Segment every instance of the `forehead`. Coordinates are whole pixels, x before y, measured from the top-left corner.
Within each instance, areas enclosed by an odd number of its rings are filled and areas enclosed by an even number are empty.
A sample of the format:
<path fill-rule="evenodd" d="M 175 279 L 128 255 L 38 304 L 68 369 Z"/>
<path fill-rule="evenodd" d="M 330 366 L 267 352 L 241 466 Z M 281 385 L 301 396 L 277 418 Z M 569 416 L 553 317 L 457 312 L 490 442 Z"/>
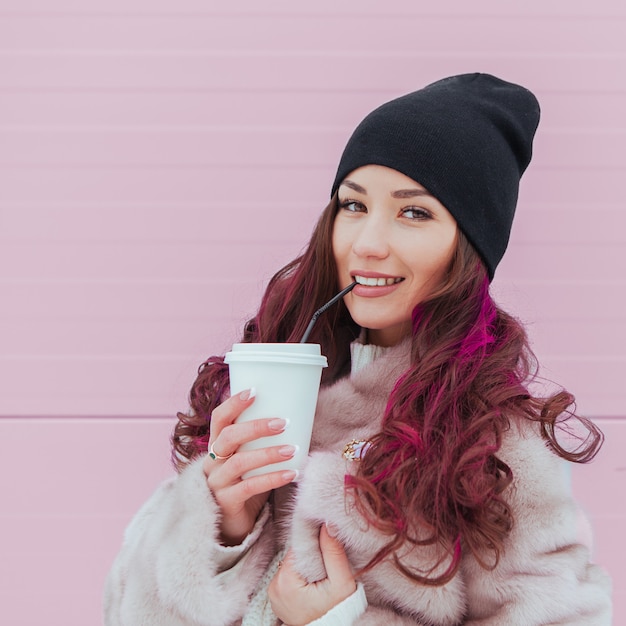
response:
<path fill-rule="evenodd" d="M 418 182 L 403 173 L 388 167 L 373 164 L 364 166 L 350 172 L 342 182 L 340 186 L 345 186 L 361 192 L 366 193 L 373 189 L 382 188 L 388 188 L 391 190 L 406 189 L 415 189 L 426 192 L 426 189 Z M 355 189 L 355 186 L 361 187 L 362 189 Z"/>

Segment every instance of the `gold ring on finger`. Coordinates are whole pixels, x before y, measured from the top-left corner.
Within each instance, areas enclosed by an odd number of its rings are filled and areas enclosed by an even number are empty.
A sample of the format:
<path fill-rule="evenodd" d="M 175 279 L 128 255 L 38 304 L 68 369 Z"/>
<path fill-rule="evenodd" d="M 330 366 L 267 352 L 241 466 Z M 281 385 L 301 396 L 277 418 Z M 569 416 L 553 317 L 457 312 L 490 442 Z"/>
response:
<path fill-rule="evenodd" d="M 209 456 L 214 460 L 225 460 L 231 457 L 235 453 L 231 453 L 228 455 L 223 456 L 218 454 L 214 449 L 214 444 L 211 444 L 209 451 Z"/>

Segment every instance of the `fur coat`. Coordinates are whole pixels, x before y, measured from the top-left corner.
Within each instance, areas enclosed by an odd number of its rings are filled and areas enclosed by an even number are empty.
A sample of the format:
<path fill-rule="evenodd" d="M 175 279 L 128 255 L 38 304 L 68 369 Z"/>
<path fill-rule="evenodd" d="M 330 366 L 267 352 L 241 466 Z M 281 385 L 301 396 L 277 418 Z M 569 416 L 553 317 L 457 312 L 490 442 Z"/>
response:
<path fill-rule="evenodd" d="M 294 549 L 298 571 L 311 581 L 325 577 L 317 540 L 320 524 L 327 522 L 335 528 L 355 570 L 366 564 L 386 540 L 347 503 L 343 491 L 344 478 L 351 462 L 341 457 L 345 444 L 353 439 L 366 440 L 377 432 L 392 385 L 409 364 L 407 342 L 388 350 L 374 362 L 320 391 L 309 462 L 298 484 L 276 492 L 242 547 L 229 548 L 218 545 L 219 510 L 206 485 L 200 459 L 193 462 L 178 476 L 165 482 L 139 511 L 125 533 L 124 543 L 107 579 L 104 602 L 106 626 L 233 626 L 239 624 L 263 575 L 279 547 L 286 541 Z M 571 496 L 562 461 L 549 450 L 532 422 L 512 423 L 498 456 L 510 466 L 515 480 L 505 493 L 514 516 L 514 525 L 496 570 L 484 570 L 470 553 L 464 555 L 459 573 L 443 586 L 420 586 L 399 573 L 392 564 L 384 562 L 362 577 L 369 605 L 358 623 L 363 626 L 505 626 L 574 625 L 607 626 L 611 623 L 610 580 L 601 569 L 589 562 L 589 549 L 581 540 L 584 520 Z M 436 556 L 429 547 L 406 549 L 401 559 L 410 566 L 423 569 L 431 566 Z"/>

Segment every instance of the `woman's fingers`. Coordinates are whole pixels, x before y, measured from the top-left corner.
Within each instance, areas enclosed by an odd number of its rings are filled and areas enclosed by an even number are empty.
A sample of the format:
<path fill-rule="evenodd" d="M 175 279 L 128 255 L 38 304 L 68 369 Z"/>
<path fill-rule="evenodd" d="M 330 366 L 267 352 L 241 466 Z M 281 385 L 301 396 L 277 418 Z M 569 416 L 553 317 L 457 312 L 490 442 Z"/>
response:
<path fill-rule="evenodd" d="M 316 620 L 351 595 L 358 588 L 345 552 L 340 542 L 330 536 L 324 525 L 320 530 L 319 540 L 328 578 L 308 584 L 297 572 L 294 565 L 294 554 L 289 550 L 283 564 L 270 583 L 267 591 L 274 614 L 285 624 L 307 624 Z"/>
<path fill-rule="evenodd" d="M 264 494 L 281 487 L 293 481 L 297 477 L 298 472 L 294 470 L 283 470 L 247 478 L 244 480 L 234 483 L 229 486 L 219 490 L 219 497 L 216 495 L 220 505 L 224 508 L 228 510 L 230 504 L 234 508 L 240 503 L 245 502 L 257 495 Z"/>
<path fill-rule="evenodd" d="M 251 388 L 234 395 L 225 401 L 212 412 L 210 426 L 210 449 L 212 459 L 223 461 L 233 455 L 241 444 L 264 437 L 275 435 L 283 431 L 286 426 L 286 420 L 279 418 L 269 418 L 240 423 L 234 423 L 243 411 L 251 405 L 255 397 L 255 389 Z"/>
<path fill-rule="evenodd" d="M 297 450 L 296 446 L 288 445 L 281 445 L 237 453 L 228 459 L 218 464 L 208 456 L 205 460 L 205 465 L 208 484 L 213 492 L 241 482 L 243 475 L 255 469 L 285 461 L 293 457 Z"/>
<path fill-rule="evenodd" d="M 228 462 L 224 464 L 219 473 L 221 479 L 227 482 L 233 482 L 239 479 L 247 473 L 258 468 L 285 461 L 293 457 L 297 450 L 296 446 L 286 444 L 284 445 L 268 447 L 244 452 L 240 452 L 232 457 Z"/>
<path fill-rule="evenodd" d="M 254 400 L 254 390 L 248 390 L 235 395 L 225 401 L 212 412 L 210 428 L 209 451 L 203 462 L 204 472 L 207 478 L 207 484 L 222 512 L 220 527 L 223 545 L 237 545 L 251 530 L 260 511 L 270 492 L 287 484 L 297 478 L 297 471 L 275 471 L 259 476 L 243 478 L 248 472 L 261 467 L 269 466 L 292 458 L 298 449 L 292 445 L 270 446 L 254 450 L 241 450 L 242 444 L 279 434 L 286 428 L 287 420 L 270 417 L 237 423 L 237 418 Z"/>
<path fill-rule="evenodd" d="M 290 458 L 295 451 L 286 455 L 285 446 L 278 447 L 264 448 L 264 456 L 260 457 L 251 451 L 240 454 L 235 454 L 243 443 L 278 434 L 286 428 L 286 420 L 274 418 L 267 418 L 227 426 L 216 436 L 210 440 L 210 454 L 205 458 L 203 466 L 204 472 L 207 477 L 213 474 L 228 462 L 229 471 L 226 475 L 220 471 L 222 483 L 227 475 L 230 481 L 240 478 L 242 474 L 258 467 Z M 252 454 L 246 461 L 245 456 Z"/>
<path fill-rule="evenodd" d="M 326 524 L 323 524 L 320 529 L 319 544 L 327 575 L 328 580 L 335 585 L 340 585 L 345 586 L 346 596 L 353 592 L 356 587 L 353 574 L 352 569 L 344 548 L 340 541 L 332 536 Z"/>
<path fill-rule="evenodd" d="M 225 545 L 238 545 L 251 531 L 262 507 L 271 491 L 284 486 L 293 481 L 298 473 L 294 471 L 279 471 L 239 480 L 227 486 L 212 490 L 213 495 L 222 512 L 222 517 L 220 526 L 222 541 Z"/>
<path fill-rule="evenodd" d="M 207 484 L 222 512 L 220 527 L 223 545 L 238 545 L 252 529 L 262 507 L 271 491 L 287 484 L 297 478 L 297 471 L 276 471 L 260 476 L 242 478 L 246 473 L 257 468 L 281 462 L 293 457 L 296 451 L 294 446 L 270 446 L 255 450 L 240 450 L 242 444 L 278 434 L 285 429 L 287 422 L 283 419 L 270 417 L 237 423 L 237 419 L 254 400 L 254 388 L 237 394 L 226 400 L 212 412 L 210 425 L 209 454 L 203 459 L 203 469 L 207 480 Z"/>
<path fill-rule="evenodd" d="M 241 423 L 227 425 L 216 435 L 211 438 L 213 450 L 221 456 L 227 456 L 235 452 L 243 444 L 260 438 L 280 434 L 285 428 L 287 423 L 286 420 L 279 418 L 264 418 Z"/>
<path fill-rule="evenodd" d="M 210 430 L 210 437 L 213 442 L 223 428 L 233 423 L 246 408 L 251 405 L 256 394 L 255 389 L 251 388 L 243 391 L 230 397 L 217 407 L 213 411 L 211 415 Z"/>

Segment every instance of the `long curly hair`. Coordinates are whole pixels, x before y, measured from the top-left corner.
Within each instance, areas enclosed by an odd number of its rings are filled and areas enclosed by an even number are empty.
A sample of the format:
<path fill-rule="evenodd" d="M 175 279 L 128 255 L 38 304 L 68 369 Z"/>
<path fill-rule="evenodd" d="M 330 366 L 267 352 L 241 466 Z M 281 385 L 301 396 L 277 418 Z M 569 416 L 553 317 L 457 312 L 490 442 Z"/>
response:
<path fill-rule="evenodd" d="M 489 293 L 489 279 L 484 263 L 461 232 L 445 283 L 413 312 L 411 366 L 396 383 L 390 395 L 380 432 L 373 438 L 354 475 L 346 475 L 346 493 L 352 493 L 358 510 L 372 526 L 389 536 L 389 541 L 361 571 L 366 571 L 389 557 L 406 576 L 423 584 L 440 585 L 450 580 L 459 568 L 462 550 L 470 550 L 485 569 L 495 567 L 514 521 L 503 494 L 514 478 L 510 469 L 497 455 L 504 433 L 516 418 L 537 421 L 544 439 L 556 454 L 574 463 L 591 461 L 603 442 L 602 432 L 590 421 L 573 413 L 574 397 L 564 390 L 544 398 L 532 396 L 528 387 L 537 374 L 537 365 L 522 324 L 496 306 Z M 322 214 L 304 253 L 279 271 L 269 283 L 256 316 L 246 323 L 242 342 L 298 342 L 314 312 L 339 290 L 332 246 L 332 231 L 338 203 L 335 195 Z M 211 411 L 222 402 L 228 391 L 228 370 L 221 356 L 212 356 L 203 363 L 190 393 L 190 413 L 179 413 L 173 437 L 173 461 L 179 470 L 207 449 Z M 350 344 L 360 332 L 342 301 L 319 319 L 308 340 L 320 344 L 329 362 L 321 383 L 327 385 L 350 371 Z M 427 572 L 408 569 L 397 554 L 405 544 L 437 545 L 442 558 Z M 576 448 L 564 447 L 558 440 L 559 426 L 572 417 L 583 427 Z"/>

